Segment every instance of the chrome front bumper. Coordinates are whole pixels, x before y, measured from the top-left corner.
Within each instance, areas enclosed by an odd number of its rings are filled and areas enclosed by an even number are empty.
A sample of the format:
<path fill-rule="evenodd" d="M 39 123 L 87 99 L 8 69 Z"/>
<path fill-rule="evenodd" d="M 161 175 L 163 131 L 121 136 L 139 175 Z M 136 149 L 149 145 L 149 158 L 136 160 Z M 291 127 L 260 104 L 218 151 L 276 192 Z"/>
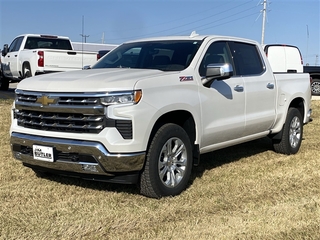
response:
<path fill-rule="evenodd" d="M 14 157 L 27 165 L 44 168 L 49 170 L 51 169 L 56 171 L 69 172 L 84 174 L 103 175 L 112 177 L 118 174 L 122 174 L 140 171 L 143 167 L 145 159 L 145 152 L 131 153 L 121 153 L 117 154 L 109 153 L 105 147 L 101 143 L 97 142 L 67 139 L 44 137 L 13 132 L 11 135 L 11 147 Z M 49 162 L 33 159 L 33 145 L 35 144 L 54 148 L 54 162 Z"/>

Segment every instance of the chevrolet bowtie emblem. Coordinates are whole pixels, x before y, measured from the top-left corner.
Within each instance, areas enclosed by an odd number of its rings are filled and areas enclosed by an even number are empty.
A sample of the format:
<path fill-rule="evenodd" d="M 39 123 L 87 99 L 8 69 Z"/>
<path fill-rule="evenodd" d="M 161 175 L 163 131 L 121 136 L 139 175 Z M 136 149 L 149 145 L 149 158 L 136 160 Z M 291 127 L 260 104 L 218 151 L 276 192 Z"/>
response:
<path fill-rule="evenodd" d="M 41 103 L 43 105 L 47 105 L 51 104 L 55 102 L 55 99 L 51 98 L 50 98 L 47 96 L 42 96 L 38 98 L 37 99 L 36 103 Z"/>

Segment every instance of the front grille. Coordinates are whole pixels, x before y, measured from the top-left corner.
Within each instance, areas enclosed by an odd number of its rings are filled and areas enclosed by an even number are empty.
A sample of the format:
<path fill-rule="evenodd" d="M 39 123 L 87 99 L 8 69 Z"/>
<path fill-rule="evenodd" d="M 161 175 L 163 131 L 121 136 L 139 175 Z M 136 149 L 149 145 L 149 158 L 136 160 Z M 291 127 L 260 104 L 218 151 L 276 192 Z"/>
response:
<path fill-rule="evenodd" d="M 97 98 L 93 98 L 75 97 L 60 97 L 58 103 L 61 105 L 91 105 L 95 105 L 99 103 L 99 99 Z"/>
<path fill-rule="evenodd" d="M 25 92 L 17 89 L 16 94 L 16 102 L 21 103 L 37 103 L 38 100 L 45 96 L 51 99 L 57 99 L 56 104 L 61 105 L 82 105 L 86 106 L 91 105 L 96 105 L 100 103 L 99 100 L 99 95 L 91 97 L 86 95 L 87 94 L 62 94 L 48 93 L 48 94 L 29 92 Z"/>
<path fill-rule="evenodd" d="M 23 110 L 19 110 L 14 113 L 19 125 L 28 128 L 49 131 L 77 132 L 86 133 L 98 133 L 103 130 L 106 124 L 105 117 L 106 116 L 92 115 L 87 116 L 82 114 L 55 113 L 49 112 L 42 112 Z"/>
<path fill-rule="evenodd" d="M 99 133 L 106 127 L 115 127 L 124 139 L 132 139 L 132 122 L 129 120 L 120 120 L 110 119 L 105 116 L 105 107 L 100 102 L 100 98 L 106 95 L 105 93 L 50 93 L 33 92 L 18 90 L 16 90 L 15 108 L 13 113 L 18 125 L 27 128 L 48 131 L 83 133 Z"/>

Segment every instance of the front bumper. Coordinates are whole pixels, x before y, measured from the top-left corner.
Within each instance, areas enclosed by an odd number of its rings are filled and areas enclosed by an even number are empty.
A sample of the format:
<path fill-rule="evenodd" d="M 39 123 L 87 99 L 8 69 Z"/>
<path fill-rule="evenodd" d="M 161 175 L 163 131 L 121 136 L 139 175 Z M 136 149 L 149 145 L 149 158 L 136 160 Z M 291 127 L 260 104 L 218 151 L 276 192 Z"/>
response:
<path fill-rule="evenodd" d="M 23 134 L 12 132 L 11 137 L 11 147 L 13 155 L 16 159 L 21 160 L 26 165 L 33 168 L 41 168 L 45 169 L 49 172 L 60 172 L 66 175 L 77 175 L 81 174 L 85 176 L 87 173 L 87 179 L 90 174 L 90 179 L 95 179 L 95 176 L 99 176 L 100 180 L 102 176 L 106 176 L 105 180 L 112 179 L 117 176 L 138 172 L 143 169 L 145 158 L 145 152 L 129 153 L 117 153 L 119 154 L 109 153 L 107 150 L 101 143 L 97 142 L 67 139 L 44 137 L 26 134 Z M 54 152 L 54 162 L 49 162 L 33 159 L 33 144 L 44 146 L 52 147 Z"/>

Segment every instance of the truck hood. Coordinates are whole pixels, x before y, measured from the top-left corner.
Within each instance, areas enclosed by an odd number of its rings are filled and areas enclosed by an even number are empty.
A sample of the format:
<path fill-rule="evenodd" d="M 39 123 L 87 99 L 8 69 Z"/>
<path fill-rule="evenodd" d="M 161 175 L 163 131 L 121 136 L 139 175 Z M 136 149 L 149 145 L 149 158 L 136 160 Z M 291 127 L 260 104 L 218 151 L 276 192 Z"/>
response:
<path fill-rule="evenodd" d="M 45 74 L 29 78 L 23 80 L 17 85 L 17 89 L 20 89 L 30 91 L 57 92 L 98 92 L 120 90 L 132 90 L 137 81 L 146 78 L 151 78 L 164 75 L 172 74 L 172 72 L 164 72 L 157 70 L 138 69 L 120 68 L 114 69 L 95 69 L 72 71 L 57 73 Z"/>

